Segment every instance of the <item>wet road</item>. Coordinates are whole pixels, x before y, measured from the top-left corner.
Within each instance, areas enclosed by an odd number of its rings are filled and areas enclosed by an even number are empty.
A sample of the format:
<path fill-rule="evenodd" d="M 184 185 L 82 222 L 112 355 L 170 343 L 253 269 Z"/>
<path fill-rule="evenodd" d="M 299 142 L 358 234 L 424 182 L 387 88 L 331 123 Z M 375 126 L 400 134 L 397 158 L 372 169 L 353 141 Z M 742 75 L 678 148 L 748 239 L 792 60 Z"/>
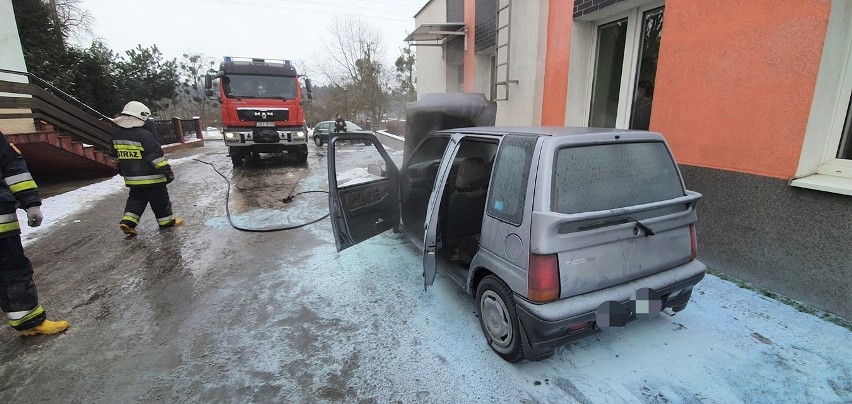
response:
<path fill-rule="evenodd" d="M 185 158 L 175 169 L 178 179 L 169 186 L 176 214 L 186 217 L 185 226 L 158 232 L 150 210 L 143 215 L 138 238 L 124 239 L 116 224 L 123 210 L 126 191 L 110 194 L 82 213 L 67 218 L 26 248 L 36 269 L 41 301 L 51 318 L 68 318 L 72 327 L 62 336 L 23 339 L 7 328 L 0 335 L 0 402 L 577 402 L 841 402 L 852 398 L 849 331 L 767 299 L 761 300 L 728 283 L 711 277 L 698 285 L 691 307 L 674 317 L 664 316 L 562 348 L 550 359 L 536 363 L 507 364 L 489 350 L 479 329 L 472 299 L 441 274 L 427 294 L 423 292 L 419 256 L 400 236 L 385 234 L 337 254 L 328 220 L 287 232 L 247 233 L 231 229 L 225 216 L 226 182 L 208 166 L 178 153 L 170 159 Z M 327 214 L 327 194 L 305 194 L 286 205 L 281 199 L 297 191 L 327 189 L 325 151 L 311 146 L 307 165 L 268 160 L 233 171 L 222 143 L 210 142 L 193 156 L 212 164 L 232 181 L 230 205 L 235 225 L 263 228 L 301 224 Z M 347 153 L 357 162 L 359 149 L 353 146 Z"/>

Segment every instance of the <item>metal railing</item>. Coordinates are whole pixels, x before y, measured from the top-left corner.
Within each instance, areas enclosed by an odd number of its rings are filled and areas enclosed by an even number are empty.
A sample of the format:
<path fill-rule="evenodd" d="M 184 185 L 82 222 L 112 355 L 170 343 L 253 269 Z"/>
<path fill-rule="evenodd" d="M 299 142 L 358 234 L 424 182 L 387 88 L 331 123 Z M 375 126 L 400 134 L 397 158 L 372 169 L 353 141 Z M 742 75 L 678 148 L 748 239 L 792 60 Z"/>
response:
<path fill-rule="evenodd" d="M 49 123 L 65 134 L 70 135 L 74 140 L 93 145 L 97 148 L 104 150 L 111 148 L 110 136 L 115 127 L 109 118 L 48 82 L 30 73 L 0 69 L 0 73 L 27 77 L 27 82 L 0 80 L 0 92 L 12 94 L 12 96 L 0 96 L 0 109 L 10 109 L 14 111 L 0 113 L 0 119 L 12 119 L 31 118 L 37 122 L 42 121 Z M 20 110 L 30 110 L 24 113 Z"/>
<path fill-rule="evenodd" d="M 24 110 L 28 109 L 32 112 L 0 112 L 0 119 L 14 119 L 29 118 L 34 119 L 38 129 L 40 121 L 47 122 L 64 135 L 71 136 L 73 140 L 93 145 L 102 150 L 112 149 L 111 136 L 116 127 L 110 118 L 45 80 L 31 73 L 0 69 L 0 73 L 27 77 L 27 83 L 0 80 L 0 93 L 9 93 L 13 96 L 0 96 L 0 109 Z M 193 138 L 203 138 L 198 118 L 188 119 L 173 118 L 168 120 L 156 120 L 156 136 L 161 145 L 182 143 Z"/>
<path fill-rule="evenodd" d="M 196 117 L 191 119 L 172 118 L 167 120 L 163 119 L 155 119 L 156 127 L 156 131 L 155 136 L 161 145 L 184 143 L 189 140 L 203 138 L 201 128 L 200 119 Z"/>

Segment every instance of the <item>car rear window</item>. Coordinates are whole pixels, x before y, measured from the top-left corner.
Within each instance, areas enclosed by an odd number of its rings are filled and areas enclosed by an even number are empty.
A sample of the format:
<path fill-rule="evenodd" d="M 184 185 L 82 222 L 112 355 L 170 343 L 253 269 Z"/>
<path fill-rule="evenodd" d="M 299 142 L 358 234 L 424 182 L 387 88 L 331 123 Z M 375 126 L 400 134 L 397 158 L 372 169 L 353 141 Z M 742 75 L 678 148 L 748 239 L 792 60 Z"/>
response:
<path fill-rule="evenodd" d="M 613 209 L 671 199 L 685 194 L 676 166 L 665 144 L 661 142 L 642 142 L 593 145 L 561 148 L 557 152 L 553 176 L 551 209 L 555 212 L 570 214 L 582 212 Z"/>

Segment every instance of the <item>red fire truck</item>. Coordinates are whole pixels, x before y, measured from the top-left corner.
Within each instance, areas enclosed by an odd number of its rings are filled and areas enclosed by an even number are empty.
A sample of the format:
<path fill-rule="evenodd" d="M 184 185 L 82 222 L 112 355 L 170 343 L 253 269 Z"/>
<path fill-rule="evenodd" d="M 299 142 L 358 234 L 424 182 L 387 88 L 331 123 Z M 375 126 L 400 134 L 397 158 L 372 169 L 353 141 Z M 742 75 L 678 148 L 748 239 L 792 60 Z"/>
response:
<path fill-rule="evenodd" d="M 206 75 L 205 85 L 207 97 L 213 97 L 213 79 L 219 79 L 218 93 L 221 109 L 224 140 L 229 149 L 230 156 L 235 167 L 242 165 L 245 158 L 251 156 L 257 158 L 260 153 L 278 153 L 285 152 L 289 155 L 295 155 L 299 162 L 307 161 L 308 139 L 299 74 L 289 60 L 232 57 L 228 56 L 220 65 L 218 73 Z M 306 100 L 312 99 L 310 79 L 305 78 Z"/>

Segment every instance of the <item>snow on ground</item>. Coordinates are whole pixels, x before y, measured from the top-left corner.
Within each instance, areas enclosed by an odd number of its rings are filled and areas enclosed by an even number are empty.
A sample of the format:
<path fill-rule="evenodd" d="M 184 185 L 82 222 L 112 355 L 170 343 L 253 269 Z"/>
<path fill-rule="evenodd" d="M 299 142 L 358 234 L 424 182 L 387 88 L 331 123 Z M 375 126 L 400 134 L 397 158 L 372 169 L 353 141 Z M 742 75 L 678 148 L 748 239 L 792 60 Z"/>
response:
<path fill-rule="evenodd" d="M 336 290 L 334 305 L 311 304 L 320 318 L 362 318 L 363 328 L 377 327 L 389 340 L 374 351 L 368 364 L 363 362 L 352 380 L 379 381 L 363 388 L 389 401 L 411 401 L 402 391 L 421 394 L 424 402 L 453 402 L 633 403 L 637 402 L 676 403 L 836 403 L 852 401 L 852 351 L 850 331 L 710 275 L 697 285 L 687 310 L 672 316 L 663 314 L 649 320 L 633 322 L 628 327 L 611 330 L 558 349 L 553 357 L 539 362 L 506 363 L 487 347 L 475 314 L 475 301 L 440 272 L 434 286 L 424 293 L 420 273 L 420 258 L 401 236 L 386 233 L 334 255 L 333 246 L 318 246 L 304 265 L 316 275 L 299 286 L 307 290 Z M 329 344 L 336 357 L 351 357 L 352 344 Z M 386 313 L 387 319 L 373 319 L 376 310 Z M 376 306 L 370 309 L 361 308 L 366 300 Z M 322 230 L 312 226 L 318 237 Z"/>

